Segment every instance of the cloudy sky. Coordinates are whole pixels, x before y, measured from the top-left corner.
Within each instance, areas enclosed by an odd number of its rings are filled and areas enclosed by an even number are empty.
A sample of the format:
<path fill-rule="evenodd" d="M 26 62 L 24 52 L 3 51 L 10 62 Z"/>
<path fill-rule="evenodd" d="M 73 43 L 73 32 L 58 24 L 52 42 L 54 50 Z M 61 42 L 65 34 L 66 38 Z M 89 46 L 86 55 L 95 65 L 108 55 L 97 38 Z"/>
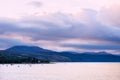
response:
<path fill-rule="evenodd" d="M 120 53 L 120 0 L 0 0 L 0 49 L 5 49 L 12 46 L 18 45 L 22 45 L 37 46 L 53 50 L 60 51 L 79 51 L 83 52 L 90 51 L 105 51 L 113 53 Z"/>

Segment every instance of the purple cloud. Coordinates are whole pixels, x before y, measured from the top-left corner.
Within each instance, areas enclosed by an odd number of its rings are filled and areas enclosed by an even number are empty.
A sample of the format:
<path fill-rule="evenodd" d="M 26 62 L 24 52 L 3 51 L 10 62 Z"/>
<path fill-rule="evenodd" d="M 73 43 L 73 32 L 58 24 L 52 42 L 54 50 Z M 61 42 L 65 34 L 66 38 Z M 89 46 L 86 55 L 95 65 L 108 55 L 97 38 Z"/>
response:
<path fill-rule="evenodd" d="M 30 38 L 31 42 L 38 42 L 38 45 L 40 41 L 48 41 L 53 43 L 59 46 L 71 47 L 78 49 L 79 48 L 102 50 L 118 50 L 120 47 L 118 44 L 120 43 L 120 28 L 118 28 L 110 26 L 103 24 L 102 23 L 97 17 L 98 13 L 95 11 L 87 9 L 84 9 L 82 13 L 85 13 L 79 16 L 71 15 L 69 15 L 61 13 L 50 14 L 42 16 L 32 17 L 27 17 L 20 20 L 16 22 L 10 22 L 0 21 L 0 36 L 7 36 L 8 38 L 12 38 L 11 37 L 10 35 L 15 34 L 20 35 L 18 36 L 26 37 Z M 86 45 L 82 45 L 74 44 L 74 42 L 71 44 L 67 44 L 66 46 L 66 43 L 62 44 L 59 43 L 68 40 L 73 40 L 71 39 L 75 39 L 81 42 L 81 40 L 84 40 L 90 42 L 96 41 L 97 43 L 90 44 Z M 6 44 L 14 44 L 15 41 L 9 40 L 12 42 Z M 23 41 L 25 45 L 28 42 L 23 40 L 22 40 L 21 44 Z M 7 40 L 3 39 L 2 42 Z M 17 43 L 15 43 L 17 46 L 18 41 Z M 13 36 L 14 38 L 17 36 Z M 4 45 L 4 44 L 5 43 L 1 44 Z M 45 42 L 44 44 L 46 44 Z M 3 37 L 0 37 L 1 38 Z"/>

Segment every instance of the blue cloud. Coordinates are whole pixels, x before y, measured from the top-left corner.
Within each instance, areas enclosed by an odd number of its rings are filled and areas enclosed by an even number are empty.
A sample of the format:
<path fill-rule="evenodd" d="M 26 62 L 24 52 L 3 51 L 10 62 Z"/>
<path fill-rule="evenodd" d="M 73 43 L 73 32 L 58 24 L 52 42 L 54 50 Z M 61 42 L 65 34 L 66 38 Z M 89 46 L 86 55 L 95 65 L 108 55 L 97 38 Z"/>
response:
<path fill-rule="evenodd" d="M 86 11 L 87 10 L 83 11 L 84 15 L 83 19 L 84 19 L 85 17 L 85 21 L 83 20 L 79 17 L 76 18 L 76 17 L 72 15 L 68 15 L 61 13 L 50 14 L 45 16 L 38 16 L 33 18 L 29 17 L 24 18 L 19 21 L 14 22 L 4 21 L 0 21 L 0 38 L 2 43 L 3 42 L 0 47 L 6 45 L 6 47 L 10 45 L 27 44 L 27 41 L 22 40 L 20 41 L 16 39 L 12 40 L 10 36 L 8 35 L 13 34 L 17 34 L 17 35 L 30 38 L 31 42 L 38 42 L 44 40 L 52 42 L 57 45 L 62 47 L 63 46 L 77 48 L 91 49 L 104 50 L 118 50 L 120 49 L 120 45 L 116 45 L 120 43 L 120 28 L 113 27 L 102 24 L 96 17 L 97 13 L 96 13 L 92 10 Z M 82 40 L 95 41 L 97 41 L 97 45 L 96 43 L 84 45 L 80 44 L 81 45 L 71 44 L 64 44 L 62 45 L 58 43 L 63 42 L 66 40 L 72 40 L 70 39 Z M 1 36 L 7 36 L 7 38 L 3 39 Z M 95 16 L 93 15 L 94 13 L 95 15 Z M 45 42 L 44 44 L 46 44 Z M 14 37 L 15 39 L 15 36 Z M 8 41 L 10 42 L 7 42 Z"/>
<path fill-rule="evenodd" d="M 91 50 L 120 50 L 120 45 L 118 44 L 99 44 L 95 43 L 97 44 L 93 43 L 84 44 L 80 43 L 82 44 L 76 43 L 78 44 L 71 43 L 73 44 L 68 43 L 70 44 L 62 44 L 62 46 L 67 47 L 72 47 L 80 49 Z"/>

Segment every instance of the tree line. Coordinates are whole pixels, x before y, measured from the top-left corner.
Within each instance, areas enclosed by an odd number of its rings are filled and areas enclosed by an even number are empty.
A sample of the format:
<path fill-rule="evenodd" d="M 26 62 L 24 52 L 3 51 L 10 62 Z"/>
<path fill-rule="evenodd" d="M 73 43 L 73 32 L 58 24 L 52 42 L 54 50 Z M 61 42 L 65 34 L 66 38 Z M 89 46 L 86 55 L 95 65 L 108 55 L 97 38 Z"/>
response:
<path fill-rule="evenodd" d="M 40 60 L 36 58 L 32 57 L 10 57 L 4 56 L 0 54 L 0 63 L 49 63 L 51 61 L 45 60 Z"/>

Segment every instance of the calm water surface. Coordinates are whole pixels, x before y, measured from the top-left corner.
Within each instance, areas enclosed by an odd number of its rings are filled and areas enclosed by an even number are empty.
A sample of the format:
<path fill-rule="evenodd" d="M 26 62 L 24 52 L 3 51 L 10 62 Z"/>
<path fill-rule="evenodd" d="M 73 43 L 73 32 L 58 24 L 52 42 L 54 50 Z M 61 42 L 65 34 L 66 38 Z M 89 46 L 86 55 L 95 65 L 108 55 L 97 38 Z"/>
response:
<path fill-rule="evenodd" d="M 120 63 L 57 63 L 53 64 L 21 64 L 9 65 L 11 64 L 0 65 L 0 80 L 120 80 Z"/>

